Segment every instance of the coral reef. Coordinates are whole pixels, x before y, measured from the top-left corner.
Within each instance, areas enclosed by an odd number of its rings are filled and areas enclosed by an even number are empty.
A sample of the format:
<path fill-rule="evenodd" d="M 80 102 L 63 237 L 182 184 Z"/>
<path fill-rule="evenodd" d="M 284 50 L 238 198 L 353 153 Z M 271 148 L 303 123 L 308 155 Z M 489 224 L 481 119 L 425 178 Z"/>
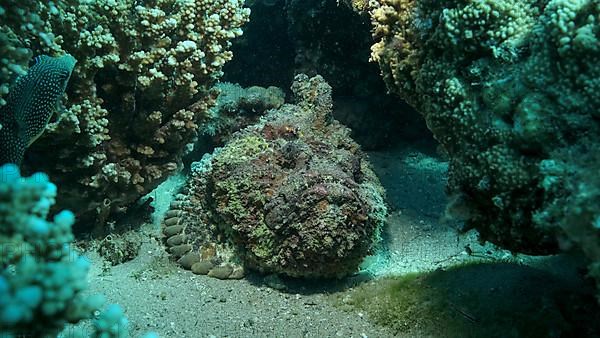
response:
<path fill-rule="evenodd" d="M 60 207 L 67 207 L 77 212 L 78 218 L 101 225 L 107 218 L 124 211 L 134 201 L 155 187 L 179 167 L 185 146 L 193 140 L 199 127 L 208 117 L 208 108 L 214 104 L 214 93 L 209 89 L 222 74 L 222 65 L 231 59 L 230 40 L 242 34 L 241 26 L 249 19 L 249 9 L 243 7 L 242 0 L 157 0 L 140 2 L 133 0 L 118 1 L 110 0 L 93 1 L 69 0 L 50 2 L 7 0 L 0 6 L 0 39 L 4 53 L 1 65 L 0 89 L 2 97 L 10 90 L 10 78 L 25 72 L 30 55 L 45 54 L 52 55 L 71 54 L 78 60 L 67 91 L 69 99 L 65 111 L 50 122 L 44 135 L 29 150 L 23 165 L 24 170 L 31 168 L 47 172 L 63 189 L 57 202 Z"/>
<path fill-rule="evenodd" d="M 483 238 L 513 250 L 536 254 L 554 253 L 560 248 L 581 247 L 593 261 L 592 270 L 597 277 L 600 246 L 598 187 L 600 128 L 600 3 L 590 0 L 567 1 L 563 0 L 523 1 L 509 0 L 453 1 L 406 0 L 380 0 L 369 2 L 368 10 L 373 22 L 373 34 L 376 41 L 372 48 L 372 59 L 378 62 L 389 89 L 404 98 L 424 116 L 429 128 L 450 158 L 448 187 L 459 207 L 464 206 L 470 211 L 466 216 L 467 226 L 477 228 Z"/>
<path fill-rule="evenodd" d="M 26 148 L 34 142 L 43 132 L 63 95 L 76 61 L 70 54 L 55 59 L 44 55 L 36 58 L 36 63 L 28 70 L 26 74 L 18 78 L 4 105 L 0 107 L 0 164 L 10 163 L 21 164 Z"/>
<path fill-rule="evenodd" d="M 432 140 L 423 121 L 413 109 L 394 95 L 388 95 L 377 65 L 369 62 L 369 47 L 372 43 L 368 17 L 359 17 L 351 10 L 332 1 L 310 0 L 289 0 L 266 3 L 259 0 L 249 5 L 252 9 L 252 20 L 245 28 L 244 36 L 234 41 L 232 48 L 236 55 L 244 55 L 243 59 L 237 57 L 225 66 L 225 80 L 247 86 L 253 85 L 287 87 L 297 72 L 312 76 L 320 73 L 333 88 L 334 118 L 352 129 L 352 137 L 366 150 L 385 147 L 397 139 L 408 140 Z"/>
<path fill-rule="evenodd" d="M 168 251 L 186 268 L 191 268 L 193 272 L 214 274 L 217 267 L 220 274 L 233 273 L 236 264 L 267 273 L 278 273 L 294 277 L 339 277 L 355 272 L 363 258 L 373 250 L 377 242 L 386 217 L 383 189 L 358 145 L 350 139 L 348 130 L 332 118 L 331 87 L 319 76 L 309 78 L 305 75 L 298 75 L 292 87 L 297 105 L 283 105 L 279 110 L 272 110 L 256 124 L 237 132 L 226 145 L 193 165 L 193 173 L 184 191 L 173 204 L 165 219 L 163 230 Z"/>
<path fill-rule="evenodd" d="M 74 239 L 70 227 L 74 222 L 74 214 L 68 211 L 62 211 L 55 215 L 51 221 L 47 220 L 50 207 L 54 204 L 57 190 L 56 186 L 50 183 L 46 175 L 39 173 L 29 177 L 21 177 L 18 168 L 11 164 L 0 167 L 0 245 L 2 252 L 0 259 L 0 333 L 3 337 L 24 336 L 56 336 L 69 323 L 76 323 L 81 320 L 93 318 L 104 302 L 102 296 L 87 296 L 83 294 L 86 287 L 89 262 L 85 257 L 79 256 L 69 244 Z M 93 337 L 128 337 L 127 322 L 120 307 L 112 304 L 96 318 L 94 324 L 95 332 Z"/>

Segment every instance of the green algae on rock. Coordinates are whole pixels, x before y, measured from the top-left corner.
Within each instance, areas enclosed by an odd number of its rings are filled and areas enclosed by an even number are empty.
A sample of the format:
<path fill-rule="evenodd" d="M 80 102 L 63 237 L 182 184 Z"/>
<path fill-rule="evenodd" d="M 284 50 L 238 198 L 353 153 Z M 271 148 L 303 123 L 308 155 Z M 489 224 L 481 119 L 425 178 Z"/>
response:
<path fill-rule="evenodd" d="M 384 200 L 384 191 L 360 147 L 349 136 L 350 131 L 332 118 L 331 88 L 319 75 L 310 79 L 305 75 L 298 75 L 292 87 L 297 101 L 295 105 L 287 104 L 276 110 L 272 110 L 256 124 L 235 133 L 226 145 L 193 165 L 191 177 L 182 195 L 177 198 L 163 223 L 166 245 L 171 254 L 183 267 L 211 275 L 209 265 L 200 262 L 210 259 L 215 267 L 236 264 L 265 273 L 278 273 L 294 277 L 320 278 L 341 277 L 355 272 L 365 256 L 372 252 L 378 243 L 387 212 Z M 223 268 L 218 272 L 228 271 L 239 278 L 235 269 Z"/>
<path fill-rule="evenodd" d="M 26 148 L 32 144 L 44 131 L 51 117 L 59 105 L 77 60 L 72 56 L 67 54 L 56 58 L 44 55 L 36 57 L 34 65 L 23 75 L 18 77 L 6 100 L 6 104 L 0 107 L 0 149 L 0 164 L 8 163 L 21 164 Z"/>

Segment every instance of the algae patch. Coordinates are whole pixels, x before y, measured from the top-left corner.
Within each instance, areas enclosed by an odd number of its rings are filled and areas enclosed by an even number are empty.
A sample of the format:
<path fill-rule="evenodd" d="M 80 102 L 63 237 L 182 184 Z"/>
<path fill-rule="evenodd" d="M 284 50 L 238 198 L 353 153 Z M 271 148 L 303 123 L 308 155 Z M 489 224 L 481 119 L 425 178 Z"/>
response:
<path fill-rule="evenodd" d="M 362 285 L 336 296 L 336 303 L 345 310 L 365 312 L 369 320 L 393 330 L 396 335 L 424 334 L 437 337 L 538 337 L 561 336 L 596 336 L 600 333 L 599 312 L 591 283 L 577 279 L 560 277 L 545 271 L 526 266 L 506 263 L 471 263 L 433 272 L 380 279 Z"/>

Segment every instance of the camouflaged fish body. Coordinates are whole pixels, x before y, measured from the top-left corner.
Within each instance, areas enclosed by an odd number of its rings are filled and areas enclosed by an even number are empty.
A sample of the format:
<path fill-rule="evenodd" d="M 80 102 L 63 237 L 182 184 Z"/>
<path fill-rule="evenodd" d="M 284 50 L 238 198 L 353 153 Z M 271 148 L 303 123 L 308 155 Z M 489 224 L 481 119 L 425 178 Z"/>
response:
<path fill-rule="evenodd" d="M 11 88 L 5 106 L 0 107 L 0 149 L 0 164 L 7 163 L 21 164 L 26 148 L 30 145 L 42 134 L 54 112 L 57 108 L 63 95 L 72 71 L 76 62 L 75 58 L 68 54 L 57 58 L 44 55 L 36 57 L 36 62 L 25 75 L 19 77 Z"/>

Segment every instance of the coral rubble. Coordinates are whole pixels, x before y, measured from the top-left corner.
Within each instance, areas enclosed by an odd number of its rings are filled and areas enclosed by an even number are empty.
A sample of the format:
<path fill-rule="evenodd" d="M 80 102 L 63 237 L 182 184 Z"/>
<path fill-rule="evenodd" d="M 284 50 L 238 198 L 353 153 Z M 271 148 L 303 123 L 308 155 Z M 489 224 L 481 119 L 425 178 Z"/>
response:
<path fill-rule="evenodd" d="M 558 248 L 581 247 L 593 262 L 591 273 L 600 278 L 600 243 L 600 189 L 598 180 L 600 144 L 600 3 L 592 0 L 526 0 L 439 1 L 423 0 L 378 0 L 369 2 L 368 11 L 372 20 L 375 43 L 372 47 L 372 59 L 378 62 L 389 89 L 404 98 L 424 116 L 429 128 L 450 158 L 448 189 L 455 197 L 456 206 L 467 206 L 466 225 L 479 229 L 482 238 L 516 251 L 538 254 L 557 252 Z"/>
<path fill-rule="evenodd" d="M 235 133 L 226 145 L 193 165 L 193 172 L 184 191 L 173 204 L 165 219 L 163 229 L 168 250 L 182 265 L 196 273 L 232 275 L 238 265 L 268 273 L 279 273 L 295 277 L 340 277 L 356 271 L 363 258 L 373 250 L 377 242 L 386 217 L 383 189 L 358 145 L 350 139 L 348 130 L 332 118 L 331 87 L 319 76 L 309 78 L 305 75 L 298 75 L 292 87 L 297 101 L 295 105 L 286 104 L 279 109 L 270 111 L 258 123 Z"/>
<path fill-rule="evenodd" d="M 31 168 L 47 172 L 61 187 L 62 193 L 57 202 L 59 206 L 71 208 L 82 218 L 101 224 L 110 216 L 124 211 L 132 202 L 155 187 L 179 167 L 185 145 L 192 141 L 199 127 L 208 118 L 207 109 L 214 104 L 214 93 L 209 89 L 222 74 L 221 67 L 232 58 L 229 41 L 242 34 L 241 26 L 249 20 L 249 9 L 244 8 L 242 0 L 181 0 L 125 1 L 104 0 L 96 1 L 68 0 L 51 2 L 7 0 L 0 7 L 0 37 L 3 59 L 0 65 L 0 104 L 4 104 L 13 77 L 26 72 L 28 59 L 37 54 L 60 55 L 68 52 L 78 60 L 67 91 L 68 99 L 66 110 L 50 122 L 44 135 L 29 150 L 23 165 L 24 170 Z"/>

